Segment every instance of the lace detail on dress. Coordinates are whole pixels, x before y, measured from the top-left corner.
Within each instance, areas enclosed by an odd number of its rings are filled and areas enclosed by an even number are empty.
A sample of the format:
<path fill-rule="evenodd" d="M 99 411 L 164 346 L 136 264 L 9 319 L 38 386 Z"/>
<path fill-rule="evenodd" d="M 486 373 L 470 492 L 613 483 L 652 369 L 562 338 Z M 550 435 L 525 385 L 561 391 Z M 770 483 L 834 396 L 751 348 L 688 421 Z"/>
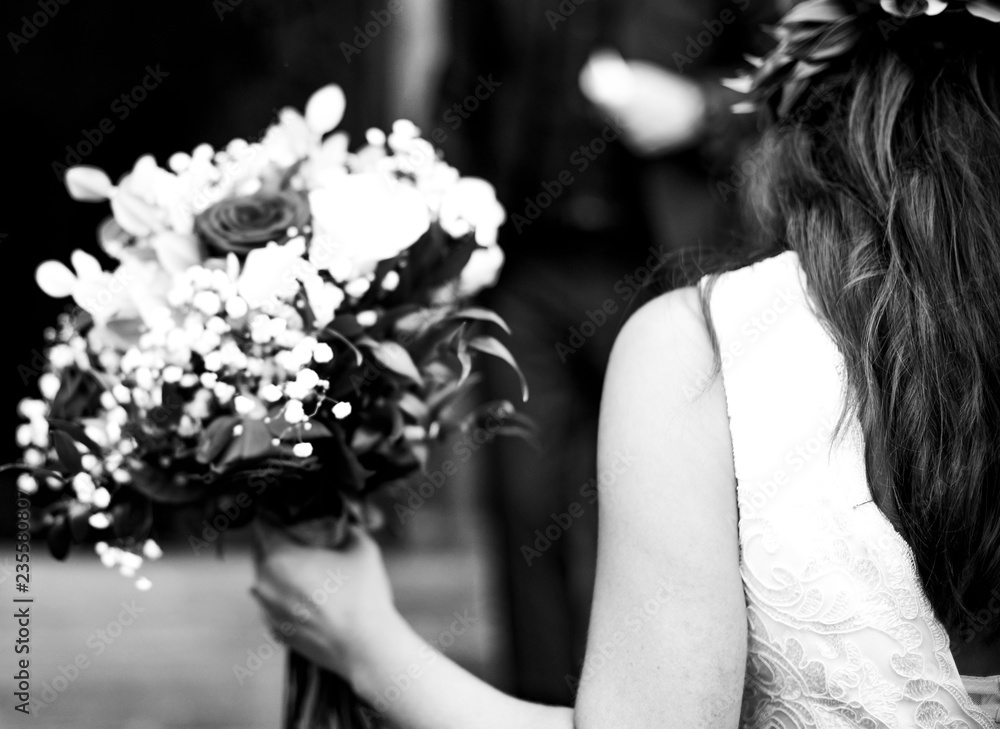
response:
<path fill-rule="evenodd" d="M 748 609 L 749 647 L 741 726 L 747 729 L 907 729 L 998 729 L 993 716 L 977 708 L 956 669 L 947 634 L 924 595 L 910 548 L 871 501 L 864 470 L 863 437 L 858 422 L 848 423 L 840 439 L 833 436 L 844 398 L 843 360 L 836 346 L 810 308 L 796 254 L 789 252 L 720 277 L 712 293 L 711 312 L 720 348 L 736 470 L 742 574 Z"/>

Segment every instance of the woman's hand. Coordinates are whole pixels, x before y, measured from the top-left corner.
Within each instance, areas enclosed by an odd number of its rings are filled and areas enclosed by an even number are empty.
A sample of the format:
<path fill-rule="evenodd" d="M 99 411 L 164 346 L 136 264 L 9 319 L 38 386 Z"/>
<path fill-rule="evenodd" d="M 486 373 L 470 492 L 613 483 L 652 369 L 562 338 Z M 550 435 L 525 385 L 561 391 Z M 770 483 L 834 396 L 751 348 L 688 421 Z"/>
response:
<path fill-rule="evenodd" d="M 386 625 L 399 619 L 393 604 L 392 591 L 379 548 L 373 539 L 361 529 L 353 527 L 349 540 L 342 548 L 332 550 L 302 546 L 277 529 L 259 523 L 257 528 L 261 547 L 256 564 L 257 580 L 251 591 L 263 608 L 266 619 L 275 635 L 309 660 L 334 672 L 352 682 L 367 652 L 374 650 Z"/>

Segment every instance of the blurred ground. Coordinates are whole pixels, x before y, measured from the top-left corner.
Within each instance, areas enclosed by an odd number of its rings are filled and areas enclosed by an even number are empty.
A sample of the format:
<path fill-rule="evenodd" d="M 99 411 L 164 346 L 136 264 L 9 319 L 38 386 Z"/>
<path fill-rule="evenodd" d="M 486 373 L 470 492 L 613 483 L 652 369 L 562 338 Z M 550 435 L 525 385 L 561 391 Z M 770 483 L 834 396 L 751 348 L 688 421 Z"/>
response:
<path fill-rule="evenodd" d="M 0 727 L 62 729 L 272 729 L 278 728 L 285 654 L 273 654 L 256 605 L 248 593 L 252 577 L 251 557 L 244 538 L 220 559 L 206 554 L 196 557 L 183 542 L 167 548 L 164 560 L 146 565 L 143 571 L 153 582 L 152 591 L 138 592 L 132 582 L 80 550 L 67 563 L 54 562 L 39 544 L 33 555 L 31 673 L 33 698 L 54 699 L 35 716 L 25 717 L 14 711 L 10 677 L 15 670 L 12 609 L 13 578 L 0 578 L 3 617 L 0 644 Z M 406 548 L 389 550 L 387 560 L 400 608 L 425 638 L 486 679 L 497 680 L 498 619 L 493 609 L 498 603 L 491 591 L 495 581 L 486 558 L 488 548 L 482 522 L 469 507 L 442 501 L 412 517 Z M 455 620 L 454 613 L 464 614 L 474 624 L 464 635 L 440 640 Z M 0 564 L 14 555 L 11 542 L 0 543 Z M 234 666 L 250 667 L 251 675 L 238 679 Z M 117 627 L 130 618 L 125 605 L 136 615 L 129 626 Z M 71 668 L 78 657 L 85 668 L 76 672 Z"/>

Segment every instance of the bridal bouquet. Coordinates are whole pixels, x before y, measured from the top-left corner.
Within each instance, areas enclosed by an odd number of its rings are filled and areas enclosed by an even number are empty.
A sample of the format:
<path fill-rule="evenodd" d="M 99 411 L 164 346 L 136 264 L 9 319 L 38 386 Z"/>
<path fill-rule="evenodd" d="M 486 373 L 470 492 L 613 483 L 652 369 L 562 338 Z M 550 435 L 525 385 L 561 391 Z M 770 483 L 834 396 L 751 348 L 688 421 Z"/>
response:
<path fill-rule="evenodd" d="M 109 201 L 112 215 L 99 228 L 100 247 L 115 264 L 109 271 L 92 254 L 76 250 L 69 266 L 51 260 L 38 267 L 37 283 L 51 297 L 71 297 L 77 305 L 46 333 L 49 344 L 38 382 L 41 398 L 21 401 L 17 438 L 24 451 L 17 485 L 25 493 L 38 493 L 38 526 L 56 557 L 65 557 L 72 543 L 94 541 L 103 562 L 134 578 L 144 558 L 160 556 L 153 534 L 159 513 L 194 506 L 234 527 L 262 518 L 300 537 L 335 549 L 350 524 L 372 525 L 371 493 L 420 471 L 434 442 L 474 425 L 488 408 L 514 433 L 523 428 L 508 402 L 471 410 L 459 402 L 474 382 L 474 359 L 482 354 L 500 357 L 518 369 L 506 347 L 491 334 L 507 327 L 495 313 L 463 302 L 496 279 L 504 258 L 496 239 L 505 214 L 488 182 L 459 176 L 409 122 L 396 122 L 389 135 L 370 129 L 363 146 L 350 152 L 346 134 L 335 132 L 346 104 L 340 88 L 330 85 L 311 96 L 303 115 L 287 108 L 259 141 L 234 140 L 220 151 L 206 145 L 171 156 L 165 169 L 146 155 L 116 184 L 96 167 L 71 167 L 64 178 L 75 200 Z M 287 725 L 356 726 L 356 702 L 336 679 L 295 656 L 289 678 Z"/>

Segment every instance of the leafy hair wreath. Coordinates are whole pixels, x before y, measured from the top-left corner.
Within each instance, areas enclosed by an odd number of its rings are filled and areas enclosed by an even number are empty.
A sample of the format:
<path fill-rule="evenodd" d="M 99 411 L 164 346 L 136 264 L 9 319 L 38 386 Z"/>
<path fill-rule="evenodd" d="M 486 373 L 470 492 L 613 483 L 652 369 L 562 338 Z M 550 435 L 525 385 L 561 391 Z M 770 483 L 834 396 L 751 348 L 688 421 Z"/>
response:
<path fill-rule="evenodd" d="M 747 58 L 755 68 L 745 77 L 727 82 L 730 87 L 750 95 L 753 100 L 736 106 L 735 111 L 750 111 L 764 105 L 779 119 L 787 116 L 816 78 L 828 72 L 846 58 L 870 29 L 879 29 L 884 37 L 910 19 L 966 11 L 975 17 L 1000 24 L 1000 0 L 805 0 L 794 5 L 769 32 L 777 41 L 776 47 L 763 58 Z"/>

